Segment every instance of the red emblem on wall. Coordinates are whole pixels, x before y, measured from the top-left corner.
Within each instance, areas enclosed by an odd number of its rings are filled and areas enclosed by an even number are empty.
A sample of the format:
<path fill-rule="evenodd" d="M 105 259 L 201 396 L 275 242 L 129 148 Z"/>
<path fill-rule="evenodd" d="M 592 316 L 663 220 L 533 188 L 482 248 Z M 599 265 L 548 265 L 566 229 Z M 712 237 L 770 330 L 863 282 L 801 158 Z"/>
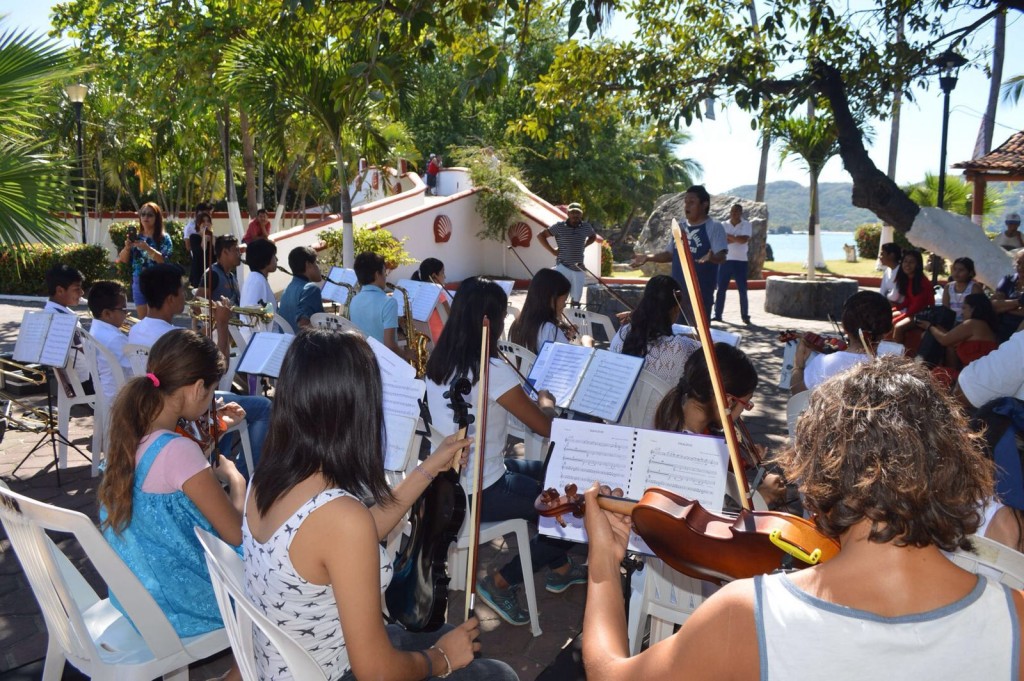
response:
<path fill-rule="evenodd" d="M 434 238 L 436 243 L 445 243 L 450 240 L 452 233 L 452 227 L 450 218 L 445 215 L 438 215 L 435 219 L 433 225 L 433 230 Z"/>
<path fill-rule="evenodd" d="M 529 226 L 523 222 L 517 222 L 509 228 L 509 236 L 512 246 L 525 248 L 529 247 L 532 237 L 532 232 Z"/>

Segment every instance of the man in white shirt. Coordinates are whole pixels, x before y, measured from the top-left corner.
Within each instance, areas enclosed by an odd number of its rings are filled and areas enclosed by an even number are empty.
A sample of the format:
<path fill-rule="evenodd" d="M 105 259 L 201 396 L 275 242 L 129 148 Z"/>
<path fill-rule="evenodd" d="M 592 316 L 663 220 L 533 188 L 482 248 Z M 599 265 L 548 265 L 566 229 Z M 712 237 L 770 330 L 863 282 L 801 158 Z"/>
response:
<path fill-rule="evenodd" d="M 241 307 L 259 307 L 274 313 L 277 313 L 277 302 L 275 294 L 268 281 L 268 275 L 278 269 L 277 244 L 267 239 L 259 239 L 247 244 L 245 259 L 251 273 L 245 278 L 239 303 Z M 264 323 L 253 317 L 242 315 L 242 320 L 251 325 L 241 327 L 241 332 L 247 343 L 251 338 L 256 331 L 272 331 L 279 330 L 274 323 Z"/>
<path fill-rule="evenodd" d="M 84 276 L 76 269 L 68 265 L 61 263 L 51 268 L 45 275 L 48 296 L 48 300 L 44 306 L 44 311 L 62 314 L 76 315 L 71 308 L 79 304 L 84 294 L 83 287 Z M 80 335 L 76 332 L 68 357 L 66 368 L 73 369 L 81 383 L 86 395 L 93 394 L 94 389 L 85 360 Z"/>
<path fill-rule="evenodd" d="M 993 400 L 1004 397 L 1012 397 L 1024 401 L 1024 331 L 1018 331 L 994 351 L 968 364 L 961 372 L 958 379 L 959 390 L 970 404 L 976 407 L 980 407 Z"/>
<path fill-rule="evenodd" d="M 1019 229 L 1021 222 L 1021 218 L 1019 213 L 1009 213 L 1005 219 L 1005 230 L 996 237 L 996 244 L 1006 250 L 1015 250 L 1024 247 L 1024 237 Z"/>
<path fill-rule="evenodd" d="M 747 326 L 751 323 L 749 315 L 747 289 L 748 257 L 748 243 L 752 235 L 752 224 L 743 218 L 743 206 L 737 203 L 731 207 L 729 219 L 722 224 L 725 230 L 728 245 L 726 259 L 718 268 L 717 289 L 714 314 L 714 321 L 722 321 L 722 314 L 724 309 L 726 293 L 731 280 L 735 279 L 740 300 L 741 319 Z"/>
<path fill-rule="evenodd" d="M 902 260 L 902 251 L 899 245 L 893 242 L 889 242 L 881 246 L 879 260 L 884 269 L 881 280 L 879 292 L 891 302 L 899 302 L 899 293 L 895 283 L 895 277 Z"/>
<path fill-rule="evenodd" d="M 117 281 L 101 281 L 93 284 L 89 292 L 88 303 L 93 319 L 89 331 L 94 338 L 114 355 L 121 367 L 126 378 L 132 376 L 131 365 L 122 350 L 128 342 L 128 335 L 122 332 L 119 327 L 123 324 L 127 315 L 127 302 L 123 286 Z M 97 363 L 100 383 L 103 393 L 108 400 L 114 400 L 118 387 L 114 379 L 113 372 L 104 354 L 97 353 Z"/>

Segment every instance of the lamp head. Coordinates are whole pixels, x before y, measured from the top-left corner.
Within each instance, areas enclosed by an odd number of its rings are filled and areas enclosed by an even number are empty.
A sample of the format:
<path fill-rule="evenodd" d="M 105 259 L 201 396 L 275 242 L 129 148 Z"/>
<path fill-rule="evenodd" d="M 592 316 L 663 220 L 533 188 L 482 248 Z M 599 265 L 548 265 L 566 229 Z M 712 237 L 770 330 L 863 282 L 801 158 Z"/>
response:
<path fill-rule="evenodd" d="M 78 83 L 80 84 L 70 84 L 65 87 L 65 91 L 69 99 L 72 103 L 79 104 L 83 103 L 88 90 L 88 86 Z"/>

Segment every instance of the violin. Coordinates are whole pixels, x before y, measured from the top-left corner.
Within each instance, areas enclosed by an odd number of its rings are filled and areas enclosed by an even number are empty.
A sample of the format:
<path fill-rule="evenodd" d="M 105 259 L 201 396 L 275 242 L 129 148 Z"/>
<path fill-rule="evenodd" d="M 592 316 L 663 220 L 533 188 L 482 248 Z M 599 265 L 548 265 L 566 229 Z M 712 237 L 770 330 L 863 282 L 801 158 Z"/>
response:
<path fill-rule="evenodd" d="M 811 332 L 800 332 L 792 330 L 788 330 L 779 333 L 778 341 L 783 343 L 795 340 L 802 340 L 810 346 L 815 351 L 822 354 L 830 354 L 839 351 L 845 351 L 848 347 L 848 343 L 841 338 L 833 336 L 821 335 Z"/>
<path fill-rule="evenodd" d="M 385 599 L 391 618 L 410 631 L 434 632 L 445 623 L 448 601 L 448 586 L 447 561 L 449 545 L 457 540 L 459 531 L 466 515 L 466 495 L 460 483 L 460 473 L 454 468 L 450 468 L 438 474 L 410 509 L 411 530 L 405 546 L 395 560 L 392 580 L 385 593 Z M 463 376 L 455 379 L 444 396 L 450 400 L 448 405 L 454 412 L 461 438 L 474 419 L 465 400 L 472 388 L 469 379 Z"/>
<path fill-rule="evenodd" d="M 600 508 L 632 517 L 634 529 L 660 559 L 674 569 L 688 576 L 717 583 L 769 573 L 779 569 L 799 569 L 827 560 L 838 554 L 840 547 L 838 542 L 821 534 L 813 523 L 801 517 L 778 512 L 742 510 L 735 516 L 712 513 L 698 503 L 663 488 L 648 488 L 639 502 L 601 495 L 598 500 Z M 553 518 L 564 526 L 566 513 L 581 518 L 585 512 L 583 495 L 579 493 L 576 485 L 569 484 L 563 496 L 551 487 L 537 498 L 535 507 L 539 515 Z"/>
<path fill-rule="evenodd" d="M 579 334 L 579 328 L 574 324 L 570 322 L 563 312 L 561 314 L 561 318 L 557 323 L 558 328 L 570 343 L 574 343 Z"/>

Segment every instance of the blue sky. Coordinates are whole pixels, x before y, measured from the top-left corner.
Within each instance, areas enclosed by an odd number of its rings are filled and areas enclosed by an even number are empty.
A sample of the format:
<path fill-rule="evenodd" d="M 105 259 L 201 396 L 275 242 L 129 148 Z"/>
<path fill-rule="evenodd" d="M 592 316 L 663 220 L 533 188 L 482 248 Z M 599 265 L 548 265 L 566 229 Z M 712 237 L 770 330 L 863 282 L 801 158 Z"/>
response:
<path fill-rule="evenodd" d="M 750 116 L 734 107 L 723 110 L 719 107 L 716 121 L 697 121 L 689 129 L 694 141 L 680 148 L 680 155 L 698 160 L 704 167 L 704 182 L 713 194 L 736 186 L 756 183 L 760 151 L 757 135 L 749 128 Z M 900 184 L 922 180 L 926 172 L 938 173 L 942 110 L 942 94 L 935 83 L 927 90 L 915 91 L 915 102 L 904 102 L 896 179 Z M 951 164 L 971 158 L 988 92 L 988 79 L 981 68 L 964 68 L 951 98 L 948 160 Z M 57 3 L 52 0 L 0 0 L 0 13 L 8 13 L 7 26 L 32 29 L 41 32 L 48 32 L 50 8 Z M 1007 51 L 1003 74 L 1005 79 L 1024 71 L 1024 14 L 1010 11 L 1006 39 Z M 1014 106 L 1000 102 L 993 141 L 994 148 L 1015 132 L 1024 128 L 1024 101 Z M 806 175 L 797 161 L 788 161 L 780 167 L 777 154 L 773 152 L 769 166 L 768 181 L 791 180 L 806 184 Z M 889 122 L 873 121 L 874 143 L 869 151 L 876 164 L 884 171 L 888 160 Z M 837 157 L 827 165 L 821 177 L 822 182 L 847 182 L 849 178 Z M 610 34 L 620 35 L 631 30 L 627 21 L 616 16 Z M 990 40 L 992 25 L 986 25 L 978 34 L 982 44 Z"/>

